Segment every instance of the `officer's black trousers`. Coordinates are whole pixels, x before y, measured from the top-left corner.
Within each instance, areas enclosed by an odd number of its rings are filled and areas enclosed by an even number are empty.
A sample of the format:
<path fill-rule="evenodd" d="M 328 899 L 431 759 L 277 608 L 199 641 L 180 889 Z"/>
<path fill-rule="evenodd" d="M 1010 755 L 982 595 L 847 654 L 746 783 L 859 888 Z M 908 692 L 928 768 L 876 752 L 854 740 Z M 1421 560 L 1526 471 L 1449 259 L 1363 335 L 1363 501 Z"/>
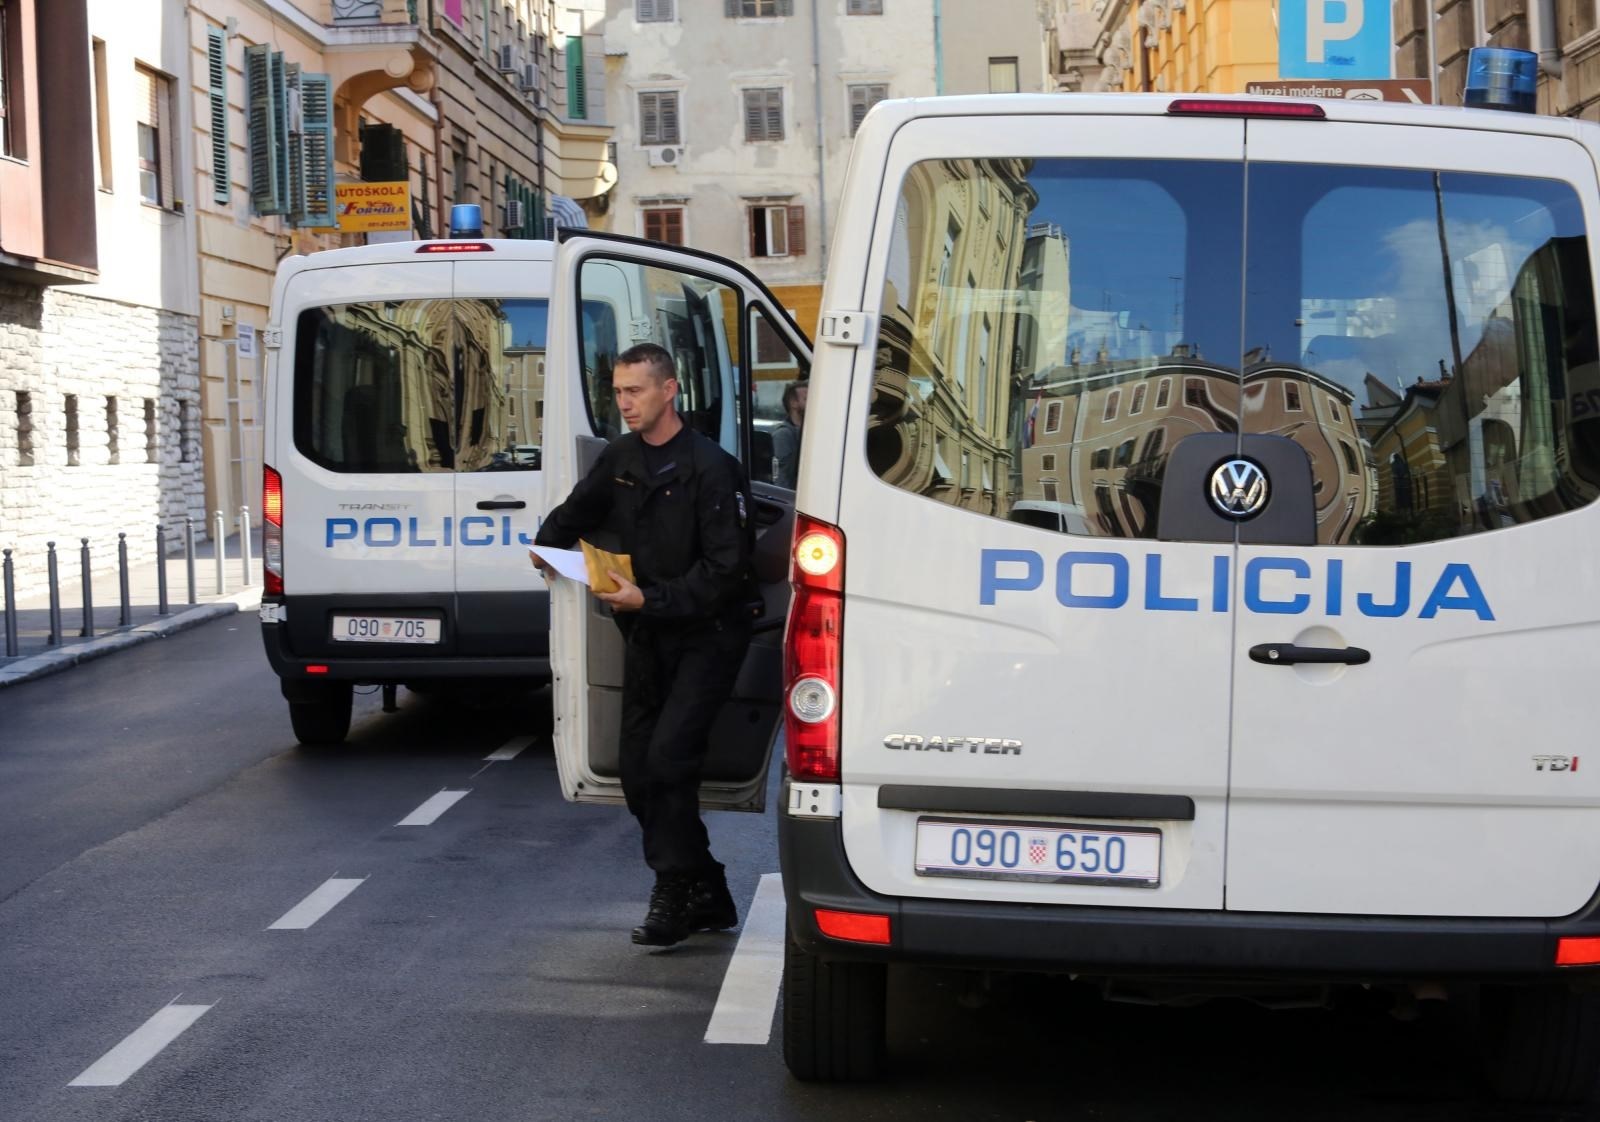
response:
<path fill-rule="evenodd" d="M 620 754 L 621 779 L 628 807 L 641 824 L 645 861 L 656 873 L 699 873 L 713 866 L 708 839 L 698 808 L 698 787 L 711 726 L 732 690 L 751 637 L 748 623 L 676 625 L 638 619 L 629 630 L 625 653 Z"/>

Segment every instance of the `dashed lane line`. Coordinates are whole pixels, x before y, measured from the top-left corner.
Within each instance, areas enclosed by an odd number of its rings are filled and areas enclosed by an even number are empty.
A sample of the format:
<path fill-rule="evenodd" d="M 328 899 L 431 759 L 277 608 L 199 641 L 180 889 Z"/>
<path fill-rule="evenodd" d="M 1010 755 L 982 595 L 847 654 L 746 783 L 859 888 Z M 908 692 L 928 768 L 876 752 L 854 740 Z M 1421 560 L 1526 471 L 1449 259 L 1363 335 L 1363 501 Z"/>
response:
<path fill-rule="evenodd" d="M 118 1087 L 154 1058 L 214 1006 L 210 1005 L 188 1005 L 168 1004 L 71 1082 L 70 1087 Z"/>
<path fill-rule="evenodd" d="M 305 930 L 312 926 L 359 887 L 366 878 L 335 878 L 328 880 L 268 927 L 268 930 Z"/>
<path fill-rule="evenodd" d="M 512 739 L 489 755 L 483 758 L 487 761 L 508 761 L 514 759 L 522 752 L 532 745 L 536 738 L 532 736 L 521 736 Z"/>
<path fill-rule="evenodd" d="M 780 873 L 763 874 L 748 912 L 703 1040 L 708 1044 L 767 1045 L 770 1035 L 782 976 L 784 931 L 786 916 Z"/>
<path fill-rule="evenodd" d="M 449 809 L 469 793 L 470 789 L 461 790 L 443 790 L 431 797 L 409 815 L 398 822 L 396 826 L 427 826 L 433 823 Z"/>

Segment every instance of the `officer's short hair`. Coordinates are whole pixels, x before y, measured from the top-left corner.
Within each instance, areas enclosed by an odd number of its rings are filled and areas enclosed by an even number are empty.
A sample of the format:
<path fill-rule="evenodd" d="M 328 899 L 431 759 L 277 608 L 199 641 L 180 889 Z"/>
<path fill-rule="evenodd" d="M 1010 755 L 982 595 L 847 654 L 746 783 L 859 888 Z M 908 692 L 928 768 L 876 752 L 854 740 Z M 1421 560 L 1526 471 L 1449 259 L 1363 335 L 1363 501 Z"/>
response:
<path fill-rule="evenodd" d="M 802 380 L 788 383 L 785 387 L 780 404 L 786 414 L 792 405 L 798 401 L 800 389 L 807 387 L 808 383 Z"/>
<path fill-rule="evenodd" d="M 645 364 L 658 383 L 676 377 L 676 371 L 672 356 L 666 349 L 656 344 L 647 342 L 634 345 L 617 356 L 615 366 Z"/>

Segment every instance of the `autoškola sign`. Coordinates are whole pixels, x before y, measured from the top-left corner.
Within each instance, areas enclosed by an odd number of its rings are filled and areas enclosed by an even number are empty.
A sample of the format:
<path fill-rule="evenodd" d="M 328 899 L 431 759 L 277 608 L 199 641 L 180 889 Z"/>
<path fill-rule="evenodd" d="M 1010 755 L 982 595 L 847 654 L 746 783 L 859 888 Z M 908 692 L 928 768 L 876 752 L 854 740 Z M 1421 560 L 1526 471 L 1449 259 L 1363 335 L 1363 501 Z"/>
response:
<path fill-rule="evenodd" d="M 335 185 L 335 211 L 337 227 L 344 232 L 403 232 L 411 230 L 409 183 L 405 181 L 339 183 Z"/>

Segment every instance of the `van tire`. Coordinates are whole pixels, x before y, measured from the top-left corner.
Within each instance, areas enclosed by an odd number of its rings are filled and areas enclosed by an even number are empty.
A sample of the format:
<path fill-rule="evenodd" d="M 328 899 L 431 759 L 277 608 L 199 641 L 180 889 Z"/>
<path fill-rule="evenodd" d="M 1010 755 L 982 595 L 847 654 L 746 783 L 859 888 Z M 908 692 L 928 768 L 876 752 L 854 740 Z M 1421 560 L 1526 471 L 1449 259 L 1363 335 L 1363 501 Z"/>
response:
<path fill-rule="evenodd" d="M 876 1079 L 884 1067 L 886 1024 L 886 965 L 877 963 L 831 962 L 802 950 L 786 931 L 783 979 L 783 1049 L 786 1065 L 797 1079 L 808 1082 L 856 1082 Z"/>
<path fill-rule="evenodd" d="M 337 745 L 344 742 L 350 728 L 352 707 L 352 687 L 348 685 L 331 685 L 318 691 L 319 695 L 313 699 L 289 701 L 290 719 L 295 736 L 302 745 L 312 747 Z"/>
<path fill-rule="evenodd" d="M 1495 1096 L 1503 1100 L 1548 1104 L 1578 1104 L 1593 1100 L 1600 1071 L 1600 992 L 1574 990 L 1564 985 L 1557 985 L 1483 986 L 1481 995 L 1480 1030 L 1489 1085 Z"/>

